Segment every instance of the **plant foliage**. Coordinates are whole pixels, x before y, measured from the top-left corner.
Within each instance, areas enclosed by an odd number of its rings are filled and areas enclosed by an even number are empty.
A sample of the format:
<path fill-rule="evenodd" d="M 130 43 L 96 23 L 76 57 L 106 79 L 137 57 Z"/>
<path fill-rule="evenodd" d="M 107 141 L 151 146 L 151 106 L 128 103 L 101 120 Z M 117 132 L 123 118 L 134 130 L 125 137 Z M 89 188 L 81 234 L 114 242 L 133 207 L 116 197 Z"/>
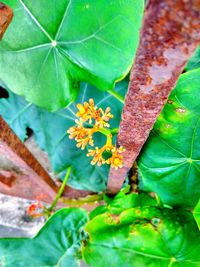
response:
<path fill-rule="evenodd" d="M 200 258 L 199 254 L 200 246 L 200 236 L 199 231 L 191 214 L 187 212 L 177 212 L 166 209 L 160 209 L 153 207 L 139 207 L 125 210 L 118 215 L 107 212 L 97 216 L 87 223 L 85 228 L 89 235 L 88 240 L 83 248 L 83 256 L 85 260 L 90 266 L 95 267 L 115 266 L 116 267 L 124 266 L 128 267 L 139 266 L 147 267 L 150 266 L 154 267 L 185 266 L 196 267 L 200 265 Z"/>
<path fill-rule="evenodd" d="M 80 259 L 84 260 L 88 266 L 97 267 L 103 267 L 108 266 L 119 267 L 123 266 L 130 267 L 138 266 L 149 267 L 174 267 L 178 266 L 183 267 L 198 267 L 200 264 L 200 233 L 191 212 L 187 211 L 164 208 L 159 207 L 155 200 L 151 197 L 144 194 L 126 193 L 124 188 L 114 199 L 105 195 L 106 204 L 95 209 L 90 215 L 89 222 L 86 212 L 80 209 L 62 209 L 54 214 L 40 231 L 36 237 L 31 239 L 24 238 L 12 239 L 14 238 L 0 239 L 0 263 L 6 267 L 18 266 L 23 267 L 28 266 L 33 267 L 52 266 L 70 266 L 75 267 L 80 266 Z"/>
<path fill-rule="evenodd" d="M 141 23 L 143 11 L 143 1 L 133 0 L 126 1 L 116 0 L 95 0 L 80 1 L 74 0 L 4 0 L 14 11 L 14 18 L 3 39 L 0 45 L 0 79 L 6 84 L 9 89 L 18 94 L 24 96 L 29 101 L 50 110 L 57 110 L 64 107 L 75 99 L 79 88 L 78 81 L 87 81 L 103 90 L 112 89 L 116 81 L 121 79 L 127 74 L 131 67 L 132 61 L 138 44 L 139 36 L 139 30 Z"/>
<path fill-rule="evenodd" d="M 65 175 L 67 168 L 70 173 L 69 185 L 75 188 L 100 192 L 106 189 L 109 166 L 91 165 L 91 159 L 86 157 L 89 147 L 86 145 L 86 154 L 77 148 L 75 140 L 69 140 L 69 134 L 73 137 L 78 102 L 79 111 L 89 102 L 93 107 L 93 98 L 99 109 L 95 108 L 102 113 L 109 106 L 114 117 L 110 122 L 113 129 L 119 126 L 123 104 L 123 97 L 127 90 L 127 79 L 115 84 L 129 72 L 138 43 L 143 10 L 143 1 L 133 0 L 12 0 L 4 0 L 14 11 L 14 20 L 0 45 L 0 83 L 7 91 L 9 97 L 0 98 L 0 113 L 23 142 L 27 140 L 27 127 L 33 130 L 35 140 L 41 149 L 47 152 L 54 172 L 61 177 Z M 79 208 L 64 208 L 54 213 L 34 238 L 0 238 L 0 266 L 5 267 L 68 267 L 88 266 L 95 267 L 200 267 L 200 261 L 200 107 L 200 87 L 199 83 L 200 71 L 200 48 L 197 49 L 185 68 L 186 73 L 181 75 L 137 160 L 140 184 L 137 193 L 130 192 L 130 186 L 125 187 L 114 197 L 103 194 L 104 198 L 100 205 L 89 213 Z M 94 131 L 94 143 L 104 147 L 106 139 L 100 132 Z M 86 129 L 90 133 L 91 126 L 81 124 L 81 130 Z M 84 135 L 75 136 L 77 142 L 81 143 Z M 89 119 L 99 123 L 100 119 L 90 115 Z M 79 206 L 85 199 L 71 201 Z M 94 196 L 94 200 L 101 199 L 102 194 Z M 112 117 L 109 107 L 107 117 Z M 78 117 L 83 119 L 85 115 L 81 113 Z M 88 123 L 88 120 L 78 122 Z M 104 127 L 108 121 L 104 120 Z"/>
<path fill-rule="evenodd" d="M 0 265 L 4 267 L 27 267 L 25 266 L 34 267 L 40 267 L 45 266 L 52 267 L 57 266 L 62 267 L 67 266 L 74 267 L 78 267 L 80 244 L 83 234 L 82 229 L 87 220 L 87 215 L 85 211 L 78 209 L 62 209 L 57 212 L 47 221 L 45 225 L 34 238 L 8 238 L 0 239 Z"/>

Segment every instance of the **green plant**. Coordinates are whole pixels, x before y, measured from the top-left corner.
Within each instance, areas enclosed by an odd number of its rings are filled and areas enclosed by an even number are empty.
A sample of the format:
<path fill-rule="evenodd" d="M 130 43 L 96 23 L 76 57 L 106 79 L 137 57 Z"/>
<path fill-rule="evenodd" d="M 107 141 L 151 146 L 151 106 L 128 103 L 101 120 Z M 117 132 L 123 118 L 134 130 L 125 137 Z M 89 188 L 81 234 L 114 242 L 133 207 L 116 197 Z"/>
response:
<path fill-rule="evenodd" d="M 116 81 L 121 79 L 130 71 L 132 60 L 136 50 L 139 38 L 139 28 L 141 23 L 143 6 L 143 1 L 132 0 L 128 1 L 117 0 L 108 4 L 108 0 L 98 0 L 94 2 L 93 0 L 82 1 L 58 0 L 45 1 L 25 0 L 7 0 L 3 1 L 10 6 L 14 11 L 14 18 L 3 39 L 0 46 L 0 79 L 14 92 L 20 95 L 24 95 L 27 100 L 42 107 L 52 110 L 57 110 L 64 107 L 70 103 L 76 98 L 79 87 L 79 81 L 86 81 L 96 86 L 102 90 L 109 90 L 113 88 Z M 102 52 L 99 57 L 99 50 Z M 121 58 L 120 62 L 117 58 Z"/>
<path fill-rule="evenodd" d="M 199 254 L 200 244 L 200 237 L 198 228 L 192 216 L 192 212 L 159 207 L 152 198 L 144 195 L 130 194 L 125 194 L 123 191 L 113 199 L 104 199 L 107 201 L 105 205 L 99 207 L 91 213 L 89 219 L 87 213 L 81 209 L 75 208 L 62 209 L 55 213 L 47 222 L 36 237 L 32 239 L 0 239 L 0 248 L 1 262 L 3 266 L 25 266 L 28 264 L 30 266 L 79 266 L 82 257 L 89 266 L 102 267 L 110 265 L 113 266 L 179 266 L 199 266 L 200 258 Z"/>
<path fill-rule="evenodd" d="M 199 47 L 185 68 L 185 72 L 180 77 L 137 160 L 138 172 L 134 169 L 136 176 L 130 174 L 129 179 L 117 195 L 111 196 L 106 194 L 106 185 L 110 166 L 117 168 L 123 166 L 122 148 L 115 148 L 116 134 L 119 126 L 124 99 L 129 84 L 126 75 L 129 71 L 138 43 L 138 37 L 143 11 L 143 1 L 129 0 L 106 1 L 102 0 L 69 1 L 25 0 L 5 0 L 14 10 L 15 18 L 0 45 L 0 85 L 7 90 L 9 98 L 0 98 L 0 113 L 23 142 L 27 139 L 26 127 L 33 129 L 35 140 L 41 149 L 47 152 L 54 173 L 64 181 L 56 198 L 50 206 L 45 207 L 38 202 L 30 208 L 31 215 L 45 215 L 48 219 L 44 226 L 34 238 L 0 238 L 0 265 L 5 267 L 80 266 L 82 260 L 91 267 L 121 266 L 134 267 L 200 267 L 200 188 L 199 184 L 200 160 L 199 148 L 200 140 L 199 124 L 200 108 L 199 73 Z M 56 205 L 62 194 L 66 183 L 76 189 L 91 190 L 97 194 L 81 199 L 61 199 L 67 207 L 56 211 Z M 99 206 L 90 212 L 79 207 L 91 203 Z M 137 186 L 132 187 L 131 179 Z M 112 160 L 117 154 L 117 161 Z M 99 146 L 92 150 L 94 144 Z"/>

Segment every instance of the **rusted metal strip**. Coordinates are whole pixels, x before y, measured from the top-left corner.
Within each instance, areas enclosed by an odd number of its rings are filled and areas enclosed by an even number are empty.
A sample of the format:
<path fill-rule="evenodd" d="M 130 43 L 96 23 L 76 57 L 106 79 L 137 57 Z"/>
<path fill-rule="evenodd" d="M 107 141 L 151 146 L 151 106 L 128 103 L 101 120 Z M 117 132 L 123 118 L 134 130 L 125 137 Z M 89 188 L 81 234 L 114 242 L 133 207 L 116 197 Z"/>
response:
<path fill-rule="evenodd" d="M 150 0 L 147 5 L 142 28 L 140 42 L 135 61 L 132 70 L 130 80 L 128 93 L 126 97 L 124 109 L 122 115 L 122 120 L 120 124 L 120 129 L 118 134 L 117 145 L 125 147 L 126 151 L 123 153 L 124 161 L 124 167 L 116 172 L 113 168 L 110 172 L 108 184 L 108 191 L 115 194 L 121 187 L 126 177 L 148 136 L 170 93 L 173 88 L 187 61 L 194 51 L 197 46 L 200 42 L 200 0 Z"/>
<path fill-rule="evenodd" d="M 14 133 L 0 116 L 0 192 L 6 194 L 20 197 L 30 199 L 36 199 L 39 197 L 41 201 L 44 201 L 48 203 L 52 202 L 55 197 L 58 190 L 61 184 L 55 183 L 38 161 L 33 155 Z M 66 186 L 64 196 L 71 199 L 76 199 L 82 197 L 88 196 L 92 192 L 86 191 L 76 190 Z"/>
<path fill-rule="evenodd" d="M 40 195 L 44 195 L 43 200 L 49 202 L 53 200 L 56 194 L 58 188 L 48 174 L 34 157 L 32 154 L 20 140 L 12 131 L 2 118 L 0 116 L 0 152 L 1 162 L 4 161 L 4 166 L 0 166 L 1 170 L 0 183 L 0 189 L 1 193 L 17 196 L 30 199 L 36 199 Z"/>
<path fill-rule="evenodd" d="M 11 8 L 10 8 L 4 4 L 0 2 L 0 40 L 2 39 L 3 35 L 5 32 L 11 21 L 13 17 L 13 13 Z"/>

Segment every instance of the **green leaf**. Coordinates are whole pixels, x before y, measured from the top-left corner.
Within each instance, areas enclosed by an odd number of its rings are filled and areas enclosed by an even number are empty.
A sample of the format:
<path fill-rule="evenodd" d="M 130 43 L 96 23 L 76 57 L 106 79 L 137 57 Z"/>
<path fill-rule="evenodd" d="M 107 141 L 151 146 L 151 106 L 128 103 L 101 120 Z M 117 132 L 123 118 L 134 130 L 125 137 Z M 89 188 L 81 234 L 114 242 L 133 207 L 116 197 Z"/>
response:
<path fill-rule="evenodd" d="M 185 68 L 186 71 L 192 70 L 193 69 L 200 68 L 200 45 L 195 51 L 194 53 L 188 62 Z"/>
<path fill-rule="evenodd" d="M 149 207 L 156 206 L 158 205 L 156 199 L 152 197 L 145 193 L 139 193 L 141 194 L 135 193 L 131 193 L 127 194 L 123 192 L 123 188 L 114 198 L 108 197 L 110 196 L 105 195 L 104 200 L 105 198 L 106 205 L 99 206 L 90 213 L 90 219 L 92 219 L 96 216 L 102 214 L 106 212 L 109 212 L 113 214 L 119 214 L 125 210 L 128 209 L 135 207 Z"/>
<path fill-rule="evenodd" d="M 104 109 L 109 106 L 111 107 L 111 111 L 114 115 L 114 119 L 110 120 L 111 127 L 115 128 L 119 126 L 123 104 L 109 93 L 95 90 L 96 88 L 87 84 L 81 84 L 80 93 L 76 102 L 72 104 L 65 109 L 52 113 L 36 106 L 25 101 L 23 97 L 18 96 L 9 91 L 9 98 L 5 99 L 0 99 L 0 113 L 23 142 L 26 138 L 26 128 L 28 127 L 33 130 L 36 142 L 41 148 L 47 152 L 54 172 L 64 177 L 66 171 L 69 166 L 72 166 L 72 170 L 69 182 L 69 184 L 75 188 L 96 191 L 101 191 L 105 189 L 109 170 L 108 166 L 99 167 L 90 165 L 91 158 L 86 157 L 87 151 L 83 151 L 77 148 L 74 140 L 70 140 L 66 132 L 70 126 L 74 125 L 75 115 L 77 111 L 76 103 L 82 103 L 90 98 L 94 99 L 96 104 Z M 127 89 L 128 81 L 124 80 L 116 85 L 115 91 L 119 94 L 124 95 Z M 106 140 L 103 135 L 98 134 L 96 136 L 99 147 L 104 144 Z"/>
<path fill-rule="evenodd" d="M 50 110 L 57 110 L 65 106 L 75 99 L 77 92 L 77 81 L 85 81 L 97 86 L 100 89 L 105 90 L 112 89 L 116 81 L 122 79 L 130 70 L 139 40 L 139 30 L 142 18 L 144 5 L 143 1 L 133 0 L 126 1 L 116 0 L 87 0 L 83 1 L 73 0 L 5 0 L 4 3 L 9 5 L 14 11 L 14 18 L 3 39 L 0 45 L 0 79 L 14 92 L 25 97 L 28 101 Z"/>
<path fill-rule="evenodd" d="M 199 201 L 193 212 L 194 217 L 198 225 L 198 226 L 200 230 L 200 199 Z"/>
<path fill-rule="evenodd" d="M 181 75 L 179 80 L 169 99 L 157 121 L 151 134 L 139 157 L 138 162 L 139 170 L 141 178 L 140 188 L 143 190 L 156 192 L 163 203 L 173 206 L 195 207 L 200 197 L 200 118 L 200 69 L 197 69 Z"/>
<path fill-rule="evenodd" d="M 53 215 L 39 232 L 35 238 L 0 238 L 0 265 L 6 267 L 43 267 L 50 267 L 79 266 L 76 256 L 74 248 L 78 246 L 80 251 L 80 242 L 82 239 L 82 231 L 83 227 L 87 221 L 87 214 L 84 210 L 75 208 L 69 209 L 64 208 L 60 210 Z"/>
<path fill-rule="evenodd" d="M 85 228 L 89 236 L 88 241 L 84 242 L 82 250 L 84 259 L 86 263 L 93 267 L 106 267 L 104 266 L 117 267 L 125 266 L 128 267 L 170 267 L 200 267 L 200 233 L 191 213 L 187 212 L 178 212 L 167 209 L 160 209 L 147 207 L 145 208 L 135 208 L 126 210 L 119 215 L 114 215 L 108 212 L 95 217 L 94 219 L 88 222 Z"/>
<path fill-rule="evenodd" d="M 146 194 L 139 194 L 135 193 L 125 194 L 123 192 L 119 192 L 107 205 L 108 211 L 114 214 L 119 214 L 126 209 L 128 209 L 139 206 L 141 207 L 148 206 L 157 205 L 156 200 L 150 196 L 149 196 Z"/>

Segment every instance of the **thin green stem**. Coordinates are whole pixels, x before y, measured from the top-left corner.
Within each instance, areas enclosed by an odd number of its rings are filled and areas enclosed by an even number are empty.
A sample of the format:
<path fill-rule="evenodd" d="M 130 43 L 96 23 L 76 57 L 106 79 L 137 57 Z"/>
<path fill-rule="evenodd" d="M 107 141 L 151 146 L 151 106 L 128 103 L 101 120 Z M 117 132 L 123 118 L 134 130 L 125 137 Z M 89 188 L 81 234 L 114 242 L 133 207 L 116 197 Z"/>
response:
<path fill-rule="evenodd" d="M 110 134 L 114 135 L 117 134 L 119 129 L 117 128 L 110 129 L 102 128 L 97 130 L 99 131 L 97 132 L 99 132 L 105 135 L 106 136 L 110 135 Z"/>
<path fill-rule="evenodd" d="M 172 257 L 169 263 L 168 267 L 170 267 L 177 261 L 176 258 Z"/>
<path fill-rule="evenodd" d="M 111 134 L 111 130 L 109 129 L 104 128 L 100 128 L 99 130 L 98 128 L 98 132 L 99 132 L 105 135 L 106 136 L 110 135 Z"/>
<path fill-rule="evenodd" d="M 122 103 L 124 104 L 125 101 L 123 96 L 119 94 L 119 93 L 112 89 L 110 90 L 108 90 L 108 92 Z"/>
<path fill-rule="evenodd" d="M 158 206 L 163 207 L 163 205 L 160 198 L 157 194 L 155 194 L 155 198 L 158 205 Z"/>
<path fill-rule="evenodd" d="M 118 134 L 119 128 L 115 128 L 111 129 L 111 134 L 114 135 Z"/>
<path fill-rule="evenodd" d="M 59 200 L 63 193 L 68 180 L 70 175 L 71 169 L 71 167 L 69 167 L 66 174 L 62 184 L 54 200 L 51 205 L 48 209 L 49 212 L 53 211 L 53 210 L 57 204 L 58 200 Z"/>

